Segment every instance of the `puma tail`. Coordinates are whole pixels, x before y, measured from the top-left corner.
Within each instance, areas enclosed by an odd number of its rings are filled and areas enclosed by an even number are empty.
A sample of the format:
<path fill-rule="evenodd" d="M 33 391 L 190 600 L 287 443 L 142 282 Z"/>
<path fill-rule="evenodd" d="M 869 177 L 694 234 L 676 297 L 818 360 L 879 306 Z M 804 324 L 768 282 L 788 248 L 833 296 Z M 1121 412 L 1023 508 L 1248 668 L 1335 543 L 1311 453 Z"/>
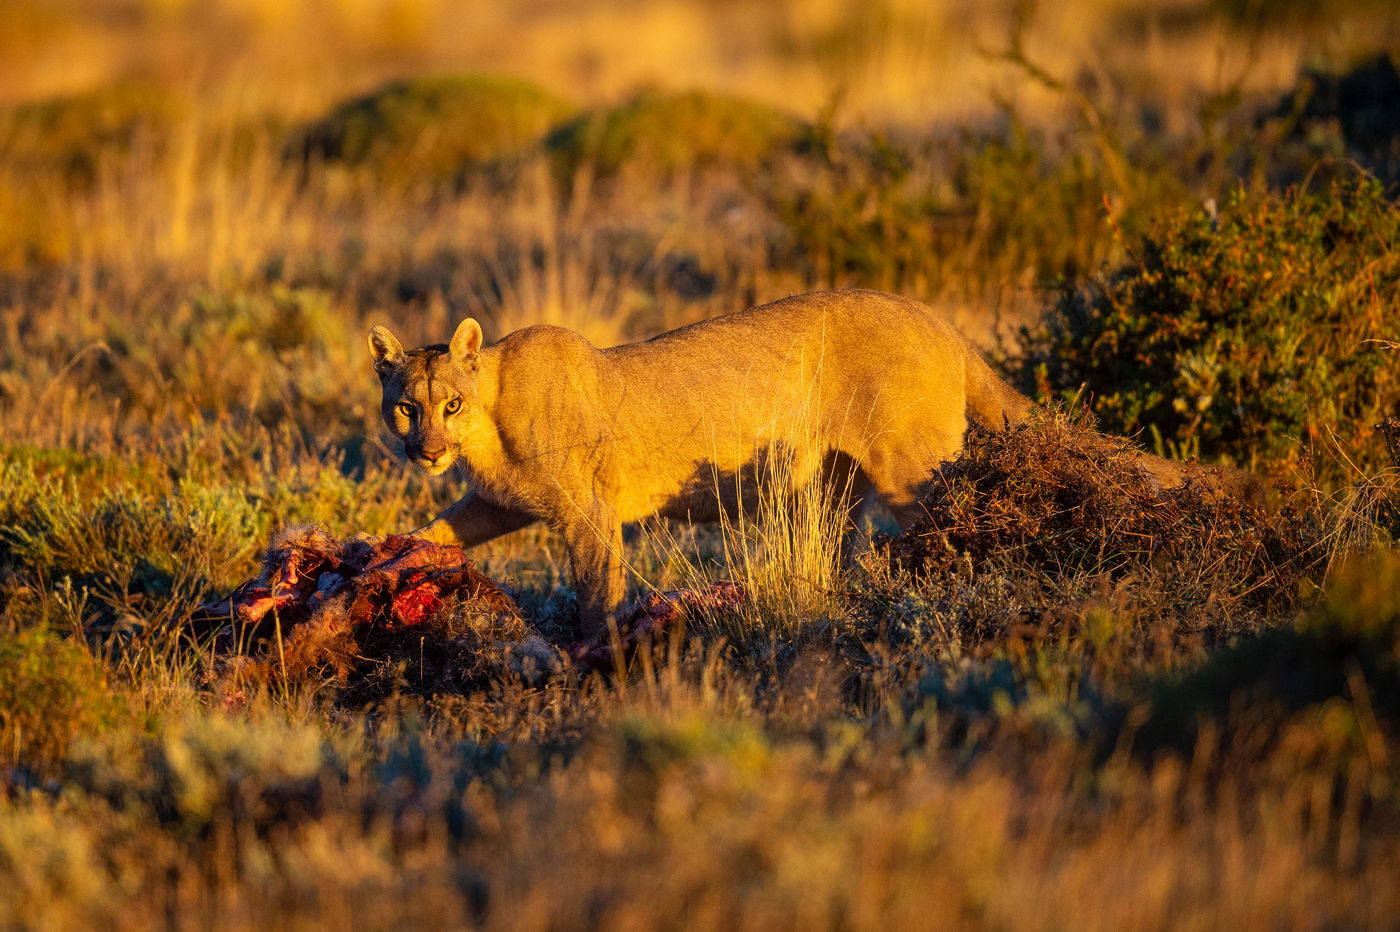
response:
<path fill-rule="evenodd" d="M 965 391 L 967 411 L 969 418 L 983 427 L 998 430 L 1020 423 L 1032 407 L 1032 402 L 999 377 L 979 355 L 969 347 L 965 376 Z"/>

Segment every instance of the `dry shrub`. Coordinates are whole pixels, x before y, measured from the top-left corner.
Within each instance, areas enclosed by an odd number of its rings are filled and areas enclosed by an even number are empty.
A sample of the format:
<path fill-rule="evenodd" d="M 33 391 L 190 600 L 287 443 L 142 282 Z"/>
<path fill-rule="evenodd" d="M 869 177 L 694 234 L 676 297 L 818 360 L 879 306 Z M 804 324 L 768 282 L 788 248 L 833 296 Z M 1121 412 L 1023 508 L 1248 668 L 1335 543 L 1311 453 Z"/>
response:
<path fill-rule="evenodd" d="M 1104 436 L 1059 410 L 1034 413 L 1025 423 L 1002 432 L 971 432 L 964 454 L 933 475 L 922 501 L 928 517 L 916 528 L 889 543 L 890 554 L 902 564 L 943 576 L 970 567 L 973 575 L 1014 572 L 1053 579 L 1087 575 L 1118 579 L 1136 570 L 1159 575 L 1164 586 L 1225 602 L 1260 607 L 1286 605 L 1296 597 L 1300 578 L 1319 565 L 1313 522 L 1289 509 L 1275 515 L 1230 490 L 1234 477 L 1206 467 L 1187 467 L 1185 483 L 1166 489 L 1150 472 L 1160 462 L 1146 458 L 1126 440 Z"/>

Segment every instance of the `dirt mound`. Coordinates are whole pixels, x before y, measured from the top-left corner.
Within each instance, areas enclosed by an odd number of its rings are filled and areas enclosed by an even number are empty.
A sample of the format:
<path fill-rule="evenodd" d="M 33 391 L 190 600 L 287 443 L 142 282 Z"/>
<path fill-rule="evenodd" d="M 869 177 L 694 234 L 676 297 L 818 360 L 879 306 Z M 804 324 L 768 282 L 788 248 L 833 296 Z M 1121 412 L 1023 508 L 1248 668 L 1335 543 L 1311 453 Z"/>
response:
<path fill-rule="evenodd" d="M 261 572 L 222 600 L 201 605 L 197 620 L 213 629 L 216 656 L 221 658 L 213 677 L 227 687 L 242 681 L 331 680 L 363 699 L 396 691 L 455 692 L 472 690 L 506 669 L 533 676 L 571 671 L 610 671 L 643 644 L 662 638 L 689 612 L 722 608 L 742 601 L 745 593 L 733 583 L 722 583 L 702 592 L 680 591 L 650 594 L 620 619 L 616 638 L 605 644 L 548 642 L 531 628 L 507 592 L 473 566 L 461 548 L 404 535 L 340 540 L 314 528 L 297 528 L 279 534 L 266 549 Z"/>
<path fill-rule="evenodd" d="M 1168 488 L 1127 440 L 1108 437 L 1053 411 L 1035 413 L 1022 424 L 1005 431 L 970 433 L 965 453 L 933 475 L 922 501 L 927 517 L 919 526 L 888 543 L 891 555 L 905 565 L 936 573 L 1018 569 L 1059 576 L 1083 573 L 1115 577 L 1144 566 L 1164 574 L 1190 574 L 1195 583 L 1208 582 L 1220 592 L 1261 601 L 1295 592 L 1298 577 L 1316 557 L 1304 522 L 1269 513 L 1250 496 L 1237 494 L 1234 476 L 1206 467 L 1186 467 L 1184 482 Z"/>

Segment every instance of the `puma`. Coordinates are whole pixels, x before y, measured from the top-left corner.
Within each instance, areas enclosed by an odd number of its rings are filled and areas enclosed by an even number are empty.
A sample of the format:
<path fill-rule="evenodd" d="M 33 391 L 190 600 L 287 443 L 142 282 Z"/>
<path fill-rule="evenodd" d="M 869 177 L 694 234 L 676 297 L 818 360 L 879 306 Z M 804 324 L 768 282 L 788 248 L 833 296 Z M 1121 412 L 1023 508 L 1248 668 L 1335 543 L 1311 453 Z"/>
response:
<path fill-rule="evenodd" d="M 382 415 L 411 461 L 435 476 L 460 463 L 472 490 L 417 533 L 431 540 L 470 547 L 541 520 L 562 534 L 569 554 L 585 640 L 599 639 L 624 596 L 622 525 L 656 515 L 706 522 L 756 500 L 754 488 L 774 454 L 785 456 L 783 475 L 795 488 L 823 476 L 849 485 L 854 508 L 879 498 L 903 527 L 919 517 L 918 493 L 934 469 L 960 452 L 970 419 L 995 429 L 1022 419 L 1032 403 L 996 376 L 955 327 L 917 301 L 863 289 L 804 294 L 668 332 L 646 341 L 600 350 L 572 331 L 552 326 L 530 326 L 484 348 L 479 323 L 467 318 L 448 343 L 407 351 L 383 325 L 371 328 L 368 344 L 382 385 Z M 1143 454 L 1144 468 L 1167 484 L 1180 480 L 1180 466 Z"/>

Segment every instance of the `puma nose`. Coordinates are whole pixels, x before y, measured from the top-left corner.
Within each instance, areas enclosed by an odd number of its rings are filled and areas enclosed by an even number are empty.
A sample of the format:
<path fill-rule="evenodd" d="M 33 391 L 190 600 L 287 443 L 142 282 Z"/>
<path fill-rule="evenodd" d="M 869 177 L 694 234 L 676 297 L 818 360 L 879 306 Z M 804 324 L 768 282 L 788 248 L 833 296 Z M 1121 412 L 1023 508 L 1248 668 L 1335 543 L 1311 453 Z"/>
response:
<path fill-rule="evenodd" d="M 445 446 L 434 448 L 429 448 L 425 446 L 422 451 L 424 458 L 432 461 L 436 461 L 445 455 L 447 451 Z"/>

